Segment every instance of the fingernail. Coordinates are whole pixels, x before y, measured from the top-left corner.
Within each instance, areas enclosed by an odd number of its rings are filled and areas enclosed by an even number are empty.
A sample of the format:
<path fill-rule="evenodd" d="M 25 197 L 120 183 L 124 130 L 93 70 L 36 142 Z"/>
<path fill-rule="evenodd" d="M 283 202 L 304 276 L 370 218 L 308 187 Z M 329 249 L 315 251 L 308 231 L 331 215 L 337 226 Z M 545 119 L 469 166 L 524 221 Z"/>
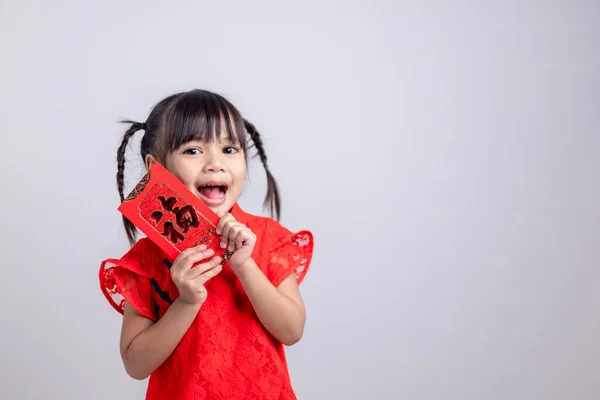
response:
<path fill-rule="evenodd" d="M 220 263 L 221 259 L 220 257 L 216 257 L 215 256 L 214 261 L 216 264 Z"/>
<path fill-rule="evenodd" d="M 201 251 L 206 250 L 207 246 L 205 245 L 201 245 L 197 248 Z"/>
<path fill-rule="evenodd" d="M 207 252 L 208 255 L 212 255 L 214 252 L 215 251 L 211 249 L 210 248 Z"/>
<path fill-rule="evenodd" d="M 228 246 L 227 245 L 226 243 L 222 241 L 220 244 L 220 247 L 224 248 Z"/>

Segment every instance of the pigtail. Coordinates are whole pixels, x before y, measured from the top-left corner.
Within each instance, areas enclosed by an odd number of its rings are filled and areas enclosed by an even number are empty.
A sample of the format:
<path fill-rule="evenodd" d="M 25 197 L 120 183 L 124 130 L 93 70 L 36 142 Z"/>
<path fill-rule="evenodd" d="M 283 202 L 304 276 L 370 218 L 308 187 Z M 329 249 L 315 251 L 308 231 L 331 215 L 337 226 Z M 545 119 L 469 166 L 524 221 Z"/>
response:
<path fill-rule="evenodd" d="M 267 158 L 260 135 L 253 124 L 244 119 L 244 125 L 254 144 L 257 150 L 258 155 L 265 169 L 267 177 L 267 193 L 265 197 L 263 205 L 269 209 L 270 213 L 276 220 L 280 220 L 281 208 L 281 204 L 278 186 L 274 177 L 268 167 Z"/>
<path fill-rule="evenodd" d="M 130 139 L 137 131 L 145 129 L 145 125 L 146 124 L 127 120 L 120 122 L 127 123 L 131 123 L 131 127 L 126 131 L 117 152 L 117 156 L 118 170 L 116 175 L 117 187 L 120 197 L 122 203 L 125 200 L 124 191 L 124 182 L 125 156 L 126 148 Z M 128 241 L 132 247 L 136 241 L 137 231 L 135 225 L 124 216 L 122 217 Z"/>

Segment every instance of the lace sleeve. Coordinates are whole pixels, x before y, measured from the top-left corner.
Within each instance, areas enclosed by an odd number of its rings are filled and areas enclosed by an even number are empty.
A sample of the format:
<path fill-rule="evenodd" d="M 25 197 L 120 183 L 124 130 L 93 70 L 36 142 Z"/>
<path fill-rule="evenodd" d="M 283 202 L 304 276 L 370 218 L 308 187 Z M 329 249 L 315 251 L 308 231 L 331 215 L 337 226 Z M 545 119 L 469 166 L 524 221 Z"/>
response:
<path fill-rule="evenodd" d="M 120 259 L 107 259 L 102 262 L 99 275 L 101 289 L 110 304 L 119 312 L 123 315 L 125 301 L 132 305 L 139 313 L 148 318 L 153 320 L 157 320 L 156 311 L 154 304 L 152 287 L 150 281 L 150 276 L 143 270 L 145 261 L 144 241 L 140 240 Z"/>
<path fill-rule="evenodd" d="M 312 232 L 304 230 L 293 234 L 291 232 L 280 240 L 270 253 L 267 271 L 267 276 L 274 286 L 278 286 L 282 282 L 290 275 L 294 272 L 298 285 L 302 282 L 310 265 L 312 258 L 314 245 Z"/>

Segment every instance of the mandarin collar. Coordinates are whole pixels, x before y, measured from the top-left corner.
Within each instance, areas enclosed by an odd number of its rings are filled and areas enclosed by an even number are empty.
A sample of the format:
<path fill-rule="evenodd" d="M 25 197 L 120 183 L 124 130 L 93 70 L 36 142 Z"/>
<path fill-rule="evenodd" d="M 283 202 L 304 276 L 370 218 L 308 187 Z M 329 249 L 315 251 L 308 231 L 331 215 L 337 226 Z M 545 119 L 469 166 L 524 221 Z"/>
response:
<path fill-rule="evenodd" d="M 242 223 L 244 224 L 250 219 L 250 215 L 248 214 L 244 211 L 242 209 L 237 202 L 232 206 L 230 212 L 237 221 Z"/>

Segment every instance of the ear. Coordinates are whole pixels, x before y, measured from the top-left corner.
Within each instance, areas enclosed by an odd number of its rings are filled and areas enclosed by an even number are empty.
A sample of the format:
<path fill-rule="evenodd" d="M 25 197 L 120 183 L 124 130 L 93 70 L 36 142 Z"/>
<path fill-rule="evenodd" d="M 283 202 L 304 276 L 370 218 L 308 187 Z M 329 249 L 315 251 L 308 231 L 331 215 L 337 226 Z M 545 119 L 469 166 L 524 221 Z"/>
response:
<path fill-rule="evenodd" d="M 151 170 L 150 169 L 155 162 L 157 162 L 157 160 L 155 156 L 151 154 L 148 154 L 145 159 L 145 163 L 147 170 Z"/>

